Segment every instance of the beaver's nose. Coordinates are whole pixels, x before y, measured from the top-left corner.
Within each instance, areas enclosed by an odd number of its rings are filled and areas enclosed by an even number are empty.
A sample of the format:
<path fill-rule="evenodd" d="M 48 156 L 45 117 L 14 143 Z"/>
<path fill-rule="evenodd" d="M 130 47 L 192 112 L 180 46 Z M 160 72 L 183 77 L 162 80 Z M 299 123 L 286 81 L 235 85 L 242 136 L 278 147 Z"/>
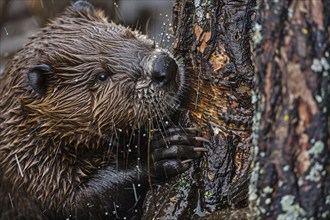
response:
<path fill-rule="evenodd" d="M 170 57 L 169 55 L 165 54 L 160 54 L 155 60 L 153 66 L 152 75 L 152 79 L 157 83 L 164 85 L 168 84 L 170 81 L 175 79 L 177 73 L 178 67 L 175 60 Z"/>

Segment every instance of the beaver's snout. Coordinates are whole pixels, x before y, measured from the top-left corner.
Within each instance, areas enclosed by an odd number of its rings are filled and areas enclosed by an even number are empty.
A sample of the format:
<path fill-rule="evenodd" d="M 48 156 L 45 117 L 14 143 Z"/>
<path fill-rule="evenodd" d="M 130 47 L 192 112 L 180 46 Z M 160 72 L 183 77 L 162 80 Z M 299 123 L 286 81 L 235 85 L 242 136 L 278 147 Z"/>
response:
<path fill-rule="evenodd" d="M 157 83 L 161 85 L 165 85 L 169 83 L 173 80 L 175 80 L 178 70 L 178 66 L 175 60 L 171 58 L 168 54 L 160 54 L 154 61 L 152 72 L 152 80 Z"/>

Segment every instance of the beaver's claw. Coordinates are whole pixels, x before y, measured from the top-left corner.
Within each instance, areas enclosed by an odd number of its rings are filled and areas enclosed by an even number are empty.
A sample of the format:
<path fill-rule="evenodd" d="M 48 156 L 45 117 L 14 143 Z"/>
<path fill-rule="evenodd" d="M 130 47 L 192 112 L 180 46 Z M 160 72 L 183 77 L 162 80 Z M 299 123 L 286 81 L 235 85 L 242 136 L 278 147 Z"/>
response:
<path fill-rule="evenodd" d="M 203 152 L 207 152 L 207 149 L 203 147 L 203 143 L 207 143 L 210 141 L 205 138 L 198 136 L 197 129 L 191 128 L 171 128 L 163 132 L 159 131 L 155 132 L 153 136 L 153 142 L 152 142 L 154 151 L 153 152 L 153 176 L 157 179 L 164 179 L 182 173 L 187 170 L 190 166 L 190 162 L 201 157 L 203 154 Z"/>

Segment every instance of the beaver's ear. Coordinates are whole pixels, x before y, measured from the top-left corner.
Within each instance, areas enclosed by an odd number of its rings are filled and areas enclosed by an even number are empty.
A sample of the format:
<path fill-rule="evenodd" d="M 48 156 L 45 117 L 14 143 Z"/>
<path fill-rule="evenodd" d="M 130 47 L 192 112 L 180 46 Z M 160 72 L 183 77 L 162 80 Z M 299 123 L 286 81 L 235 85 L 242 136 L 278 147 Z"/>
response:
<path fill-rule="evenodd" d="M 95 9 L 94 8 L 90 3 L 85 0 L 79 0 L 77 1 L 72 5 L 72 9 L 75 11 L 80 12 L 86 12 L 90 13 L 94 12 Z"/>
<path fill-rule="evenodd" d="M 49 65 L 45 64 L 41 64 L 35 66 L 29 70 L 28 75 L 29 84 L 33 89 L 35 91 L 39 94 L 42 95 L 46 93 L 49 79 L 50 76 L 53 72 L 52 68 Z"/>

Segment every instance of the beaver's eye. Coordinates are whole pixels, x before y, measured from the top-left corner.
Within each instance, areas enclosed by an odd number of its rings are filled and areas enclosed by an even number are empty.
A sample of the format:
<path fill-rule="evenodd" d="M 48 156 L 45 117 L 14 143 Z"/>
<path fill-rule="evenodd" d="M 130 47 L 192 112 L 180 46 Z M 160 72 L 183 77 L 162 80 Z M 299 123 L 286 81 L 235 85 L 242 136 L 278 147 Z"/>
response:
<path fill-rule="evenodd" d="M 107 73 L 101 72 L 103 73 L 99 73 L 98 78 L 99 81 L 103 82 L 107 80 L 108 80 L 109 76 Z"/>

